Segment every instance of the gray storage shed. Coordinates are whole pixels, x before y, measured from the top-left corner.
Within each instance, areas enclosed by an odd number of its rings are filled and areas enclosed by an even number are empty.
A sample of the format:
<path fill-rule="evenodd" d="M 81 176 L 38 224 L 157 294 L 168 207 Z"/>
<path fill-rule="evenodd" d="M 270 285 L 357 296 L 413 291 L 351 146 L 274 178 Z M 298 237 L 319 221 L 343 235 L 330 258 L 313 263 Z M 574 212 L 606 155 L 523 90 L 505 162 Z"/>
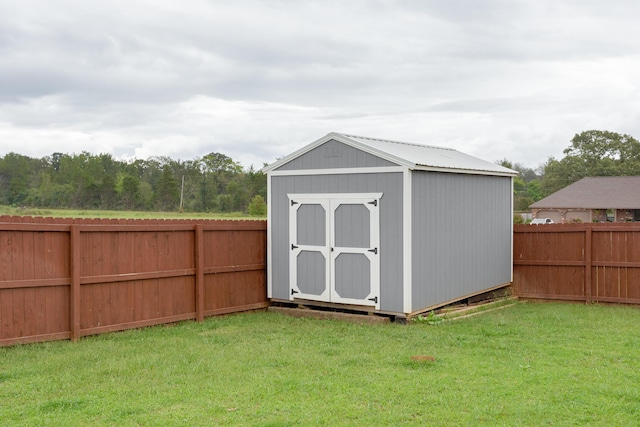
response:
<path fill-rule="evenodd" d="M 268 182 L 268 297 L 274 301 L 338 306 L 400 316 L 411 316 L 439 306 L 508 285 L 512 280 L 512 203 L 514 171 L 451 149 L 334 133 L 329 134 L 264 168 Z"/>

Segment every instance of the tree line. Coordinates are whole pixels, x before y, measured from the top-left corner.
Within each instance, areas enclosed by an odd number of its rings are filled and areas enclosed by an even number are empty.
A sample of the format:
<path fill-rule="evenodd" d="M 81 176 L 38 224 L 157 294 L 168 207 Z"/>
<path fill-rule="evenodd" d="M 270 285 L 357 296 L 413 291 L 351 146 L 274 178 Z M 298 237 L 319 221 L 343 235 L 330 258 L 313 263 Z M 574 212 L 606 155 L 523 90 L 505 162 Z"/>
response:
<path fill-rule="evenodd" d="M 194 160 L 182 161 L 164 157 L 152 157 L 146 160 L 120 161 L 107 154 L 93 154 L 83 152 L 79 154 L 56 153 L 42 158 L 32 158 L 11 152 L 0 158 L 0 205 L 61 208 L 145 210 L 174 211 L 179 209 L 181 199 L 183 210 L 191 212 L 242 212 L 261 215 L 266 214 L 266 176 L 251 167 L 246 169 L 225 154 L 211 153 Z M 625 176 L 640 175 L 640 142 L 631 136 L 608 131 L 590 130 L 574 135 L 561 160 L 550 157 L 544 164 L 532 168 L 504 159 L 497 163 L 520 172 L 514 181 L 514 210 L 526 211 L 531 204 L 587 176 Z"/>
<path fill-rule="evenodd" d="M 564 157 L 560 160 L 550 156 L 545 163 L 534 169 L 525 167 L 520 164 L 511 162 L 505 159 L 497 163 L 520 172 L 514 181 L 514 211 L 526 211 L 531 204 L 585 177 L 606 176 L 640 176 L 640 142 L 632 136 L 609 131 L 593 130 L 587 130 L 575 135 L 570 142 L 569 146 L 563 150 Z"/>
<path fill-rule="evenodd" d="M 92 154 L 84 151 L 79 154 L 54 153 L 43 158 L 33 158 L 12 152 L 0 157 L 0 205 L 81 209 L 177 211 L 181 206 L 185 212 L 247 212 L 258 215 L 264 215 L 266 195 L 266 176 L 252 167 L 244 169 L 242 165 L 224 154 L 211 153 L 194 160 L 181 161 L 165 157 L 152 157 L 145 160 L 121 161 L 108 154 Z"/>

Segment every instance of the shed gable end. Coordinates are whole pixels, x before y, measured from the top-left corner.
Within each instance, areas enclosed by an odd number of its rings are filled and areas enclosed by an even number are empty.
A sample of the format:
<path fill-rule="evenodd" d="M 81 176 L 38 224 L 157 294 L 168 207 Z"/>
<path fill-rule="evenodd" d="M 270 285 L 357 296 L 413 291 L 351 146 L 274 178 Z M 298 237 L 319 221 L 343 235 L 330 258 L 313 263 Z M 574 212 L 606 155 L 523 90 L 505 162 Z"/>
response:
<path fill-rule="evenodd" d="M 276 169 L 281 171 L 288 170 L 301 170 L 324 169 L 377 167 L 388 167 L 397 166 L 396 164 L 371 154 L 332 139 L 295 158 Z"/>

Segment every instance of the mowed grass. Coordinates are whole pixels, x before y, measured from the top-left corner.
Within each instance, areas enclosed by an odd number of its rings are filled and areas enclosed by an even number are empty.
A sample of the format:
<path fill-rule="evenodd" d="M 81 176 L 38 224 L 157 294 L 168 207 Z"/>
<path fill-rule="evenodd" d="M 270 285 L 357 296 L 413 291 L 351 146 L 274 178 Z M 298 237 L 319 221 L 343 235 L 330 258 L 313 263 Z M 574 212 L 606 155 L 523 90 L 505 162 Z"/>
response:
<path fill-rule="evenodd" d="M 42 208 L 17 208 L 4 205 L 0 205 L 0 215 L 26 216 L 41 217 L 70 218 L 99 218 L 122 219 L 206 219 L 229 220 L 265 220 L 267 217 L 262 217 L 250 216 L 241 212 L 220 213 L 198 212 L 165 212 L 143 211 L 105 210 L 84 210 L 64 209 Z"/>
<path fill-rule="evenodd" d="M 513 306 L 440 325 L 415 324 L 360 325 L 341 321 L 298 319 L 267 311 L 211 318 L 202 323 L 189 322 L 85 338 L 76 343 L 64 341 L 0 348 L 0 425 L 146 425 L 240 425 L 251 426 L 344 425 L 534 425 L 636 425 L 640 419 L 640 309 L 631 307 L 520 303 Z M 412 362 L 413 355 L 435 356 L 435 362 Z"/>

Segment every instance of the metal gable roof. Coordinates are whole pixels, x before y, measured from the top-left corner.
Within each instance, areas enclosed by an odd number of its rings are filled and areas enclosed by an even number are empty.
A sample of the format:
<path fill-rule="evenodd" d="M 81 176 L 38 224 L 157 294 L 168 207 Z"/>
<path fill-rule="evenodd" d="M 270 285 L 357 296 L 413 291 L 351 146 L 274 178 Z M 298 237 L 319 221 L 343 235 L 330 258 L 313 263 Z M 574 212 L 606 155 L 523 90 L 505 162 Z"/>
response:
<path fill-rule="evenodd" d="M 640 209 L 640 176 L 627 176 L 623 177 L 586 177 L 532 204 L 529 208 L 568 208 L 601 209 L 615 208 L 620 209 Z"/>
<path fill-rule="evenodd" d="M 465 173 L 505 175 L 512 176 L 517 175 L 517 172 L 493 163 L 474 157 L 450 148 L 439 147 L 366 137 L 331 132 L 318 140 L 266 167 L 261 171 L 266 172 L 272 171 L 324 143 L 333 139 L 408 168 L 420 170 L 434 170 Z"/>

